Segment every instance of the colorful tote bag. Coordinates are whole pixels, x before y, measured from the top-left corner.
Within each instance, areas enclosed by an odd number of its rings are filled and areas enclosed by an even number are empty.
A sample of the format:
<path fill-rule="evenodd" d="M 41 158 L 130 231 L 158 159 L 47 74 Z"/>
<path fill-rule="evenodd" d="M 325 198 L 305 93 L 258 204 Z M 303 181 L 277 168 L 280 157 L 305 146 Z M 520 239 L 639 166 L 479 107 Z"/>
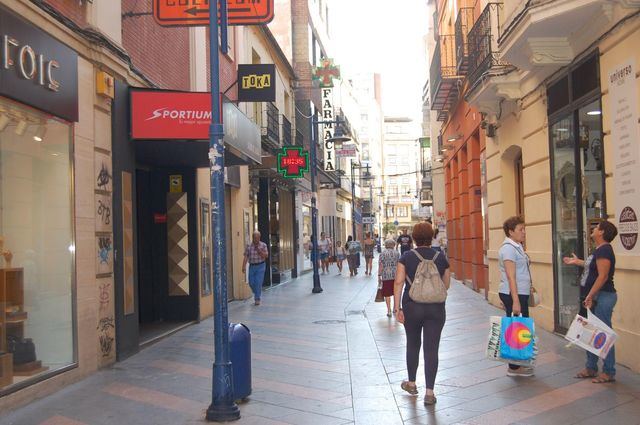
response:
<path fill-rule="evenodd" d="M 529 360 L 533 358 L 534 354 L 534 344 L 535 330 L 533 318 L 517 317 L 502 317 L 501 321 L 500 342 L 500 355 L 503 359 L 516 360 Z"/>
<path fill-rule="evenodd" d="M 532 358 L 527 360 L 515 360 L 505 359 L 500 356 L 500 348 L 501 322 L 502 316 L 490 316 L 489 321 L 489 332 L 486 351 L 486 357 L 491 360 L 513 364 L 521 366 L 533 367 L 535 364 L 539 349 L 538 348 L 538 342 L 537 337 L 534 337 L 534 342 L 533 346 L 534 354 Z"/>

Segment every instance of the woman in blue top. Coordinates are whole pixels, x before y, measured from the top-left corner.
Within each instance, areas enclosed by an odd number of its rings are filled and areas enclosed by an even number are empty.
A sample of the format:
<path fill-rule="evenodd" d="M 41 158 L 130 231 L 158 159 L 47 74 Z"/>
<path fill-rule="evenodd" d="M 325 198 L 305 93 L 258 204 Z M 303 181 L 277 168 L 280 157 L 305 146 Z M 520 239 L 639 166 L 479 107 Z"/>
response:
<path fill-rule="evenodd" d="M 502 226 L 506 237 L 499 251 L 499 267 L 501 275 L 499 290 L 499 296 L 505 308 L 507 316 L 522 314 L 523 317 L 529 317 L 528 302 L 530 294 L 531 282 L 529 267 L 529 258 L 524 249 L 523 245 L 526 236 L 524 220 L 520 217 L 516 216 L 507 219 Z M 525 367 L 509 364 L 507 376 L 523 376 L 528 377 L 533 375 L 533 368 Z"/>
<path fill-rule="evenodd" d="M 580 294 L 583 305 L 590 310 L 608 326 L 612 326 L 611 321 L 613 309 L 617 301 L 617 295 L 613 281 L 616 261 L 613 249 L 610 244 L 618 234 L 617 228 L 610 222 L 605 220 L 592 230 L 591 237 L 595 244 L 596 248 L 586 262 L 580 259 L 574 254 L 570 257 L 563 257 L 563 263 L 584 267 L 586 273 L 586 278 L 581 280 Z M 601 383 L 614 382 L 616 373 L 615 364 L 615 348 L 613 345 L 603 363 L 603 372 L 598 376 L 598 356 L 587 351 L 587 359 L 585 368 L 577 374 L 575 378 L 593 378 L 592 383 Z"/>

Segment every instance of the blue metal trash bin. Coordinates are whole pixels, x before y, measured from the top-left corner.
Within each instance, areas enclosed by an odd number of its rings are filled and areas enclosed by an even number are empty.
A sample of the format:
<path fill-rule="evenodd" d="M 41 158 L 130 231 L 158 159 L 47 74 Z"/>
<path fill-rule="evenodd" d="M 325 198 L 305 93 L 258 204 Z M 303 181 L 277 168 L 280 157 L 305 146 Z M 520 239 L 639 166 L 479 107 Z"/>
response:
<path fill-rule="evenodd" d="M 252 393 L 251 380 L 251 337 L 250 330 L 243 324 L 238 324 L 230 323 L 229 330 L 230 359 L 232 363 L 233 381 L 233 390 L 234 400 L 241 400 L 246 398 Z"/>

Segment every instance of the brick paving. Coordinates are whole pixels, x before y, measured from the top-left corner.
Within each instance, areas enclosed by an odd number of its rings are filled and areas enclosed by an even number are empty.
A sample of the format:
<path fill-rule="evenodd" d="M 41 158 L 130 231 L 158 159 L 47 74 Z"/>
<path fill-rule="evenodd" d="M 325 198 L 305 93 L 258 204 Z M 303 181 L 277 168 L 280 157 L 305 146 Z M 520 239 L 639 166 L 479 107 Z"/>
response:
<path fill-rule="evenodd" d="M 506 377 L 506 366 L 484 358 L 484 345 L 488 329 L 488 316 L 501 313 L 479 295 L 458 283 L 453 283 L 447 304 L 447 319 L 440 348 L 440 365 L 436 384 L 437 404 L 431 407 L 422 405 L 424 375 L 421 366 L 418 373 L 419 396 L 411 396 L 400 390 L 399 385 L 406 376 L 403 326 L 386 317 L 385 303 L 373 303 L 376 286 L 375 277 L 336 275 L 332 266 L 332 274 L 321 276 L 323 294 L 311 294 L 312 280 L 309 274 L 263 293 L 262 306 L 254 306 L 250 301 L 230 303 L 230 321 L 245 323 L 252 331 L 252 359 L 253 391 L 248 400 L 240 404 L 241 418 L 236 424 L 324 424 L 493 424 L 640 424 L 640 375 L 620 366 L 616 383 L 598 385 L 572 378 L 585 362 L 581 349 L 566 347 L 562 337 L 540 331 L 540 353 L 535 378 Z M 210 399 L 213 352 L 212 323 L 211 318 L 166 338 L 125 361 L 118 363 L 52 395 L 0 417 L 0 424 L 82 425 L 87 424 L 201 424 Z"/>

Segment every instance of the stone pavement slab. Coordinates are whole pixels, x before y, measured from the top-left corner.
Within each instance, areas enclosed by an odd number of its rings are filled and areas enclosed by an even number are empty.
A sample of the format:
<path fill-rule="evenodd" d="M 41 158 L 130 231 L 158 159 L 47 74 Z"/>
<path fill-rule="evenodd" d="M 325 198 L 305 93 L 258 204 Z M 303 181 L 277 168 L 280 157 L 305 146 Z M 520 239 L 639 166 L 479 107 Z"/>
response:
<path fill-rule="evenodd" d="M 411 424 L 640 424 L 640 375 L 620 365 L 616 383 L 600 385 L 572 378 L 584 363 L 584 351 L 574 348 L 568 349 L 560 336 L 540 330 L 540 354 L 535 376 L 531 378 L 506 377 L 506 365 L 487 360 L 484 355 L 489 316 L 501 313 L 476 293 L 458 283 L 453 284 L 447 303 L 447 320 L 441 341 L 439 371 L 436 383 L 437 405 L 427 407 L 422 402 L 424 391 L 423 364 L 418 371 L 419 396 L 410 396 L 398 387 L 406 377 L 404 328 L 393 319 L 387 319 L 385 303 L 373 303 L 377 283 L 375 278 L 359 275 L 353 278 L 337 275 L 333 266 L 331 274 L 321 276 L 323 294 L 312 294 L 311 274 L 266 291 L 260 307 L 244 301 L 230 303 L 230 321 L 245 323 L 252 332 L 252 395 L 239 405 L 242 417 L 236 424 L 251 425 L 301 424 L 312 425 L 374 424 L 378 425 Z M 88 378 L 17 410 L 0 414 L 0 425 L 204 424 L 204 413 L 211 398 L 211 367 L 213 359 L 212 318 L 182 330 L 143 350 L 139 354 L 96 373 Z"/>

